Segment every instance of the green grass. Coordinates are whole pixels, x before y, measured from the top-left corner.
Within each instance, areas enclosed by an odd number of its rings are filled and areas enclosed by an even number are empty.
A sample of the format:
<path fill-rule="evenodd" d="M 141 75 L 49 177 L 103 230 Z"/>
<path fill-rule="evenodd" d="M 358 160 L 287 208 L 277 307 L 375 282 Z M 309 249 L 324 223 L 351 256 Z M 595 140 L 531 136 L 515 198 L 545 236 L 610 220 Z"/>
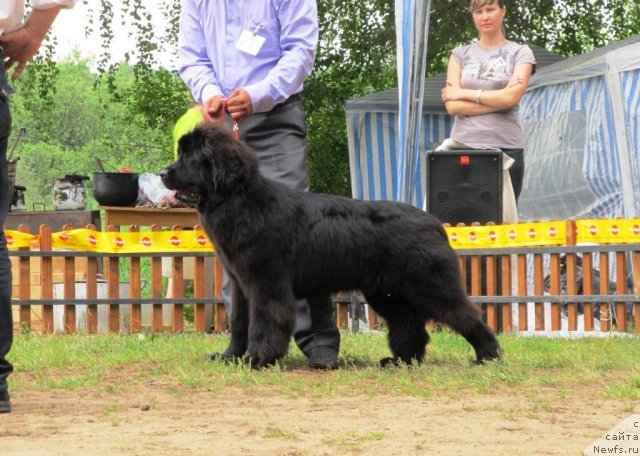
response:
<path fill-rule="evenodd" d="M 340 370 L 329 372 L 312 373 L 306 367 L 306 360 L 292 342 L 289 353 L 280 365 L 260 371 L 253 371 L 245 365 L 230 365 L 205 359 L 205 354 L 224 350 L 228 336 L 189 333 L 178 335 L 161 334 L 133 335 L 40 335 L 31 333 L 17 336 L 10 357 L 16 368 L 16 374 L 11 377 L 13 391 L 25 388 L 70 389 L 97 387 L 109 393 L 157 381 L 177 393 L 184 387 L 219 392 L 227 388 L 238 388 L 249 391 L 261 386 L 290 397 L 339 397 L 356 392 L 367 395 L 383 394 L 428 397 L 433 393 L 456 394 L 462 389 L 480 394 L 498 394 L 505 389 L 524 392 L 553 388 L 556 395 L 563 396 L 576 385 L 589 386 L 597 396 L 640 400 L 640 338 L 590 338 L 574 340 L 535 338 L 520 338 L 510 335 L 498 336 L 504 352 L 503 360 L 483 366 L 472 366 L 473 350 L 460 336 L 446 332 L 433 334 L 426 361 L 421 366 L 380 369 L 377 360 L 389 354 L 384 335 L 364 334 L 344 334 L 342 340 Z M 547 405 L 542 402 L 537 405 L 542 411 Z"/>

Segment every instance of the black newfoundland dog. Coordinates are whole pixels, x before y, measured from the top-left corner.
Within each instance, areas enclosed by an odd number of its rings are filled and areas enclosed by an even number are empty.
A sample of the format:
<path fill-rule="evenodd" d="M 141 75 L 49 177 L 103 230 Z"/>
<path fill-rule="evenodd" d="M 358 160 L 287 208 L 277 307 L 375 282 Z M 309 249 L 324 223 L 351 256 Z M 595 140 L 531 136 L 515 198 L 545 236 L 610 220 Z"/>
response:
<path fill-rule="evenodd" d="M 479 309 L 469 301 L 462 284 L 456 256 L 438 219 L 408 204 L 385 201 L 366 201 L 309 193 L 288 188 L 261 175 L 256 158 L 244 143 L 236 140 L 225 126 L 205 125 L 180 139 L 178 160 L 161 172 L 163 182 L 170 189 L 194 192 L 199 195 L 198 209 L 201 221 L 230 277 L 234 310 L 231 317 L 231 341 L 225 352 L 220 355 L 223 359 L 248 358 L 253 368 L 271 365 L 286 354 L 294 328 L 296 315 L 295 299 L 307 297 L 314 306 L 314 297 L 342 290 L 360 290 L 368 304 L 385 319 L 388 326 L 388 341 L 393 357 L 382 360 L 381 364 L 423 361 L 429 337 L 424 324 L 431 319 L 443 323 L 462 335 L 475 349 L 478 363 L 499 358 L 500 347 L 492 331 L 483 323 Z"/>

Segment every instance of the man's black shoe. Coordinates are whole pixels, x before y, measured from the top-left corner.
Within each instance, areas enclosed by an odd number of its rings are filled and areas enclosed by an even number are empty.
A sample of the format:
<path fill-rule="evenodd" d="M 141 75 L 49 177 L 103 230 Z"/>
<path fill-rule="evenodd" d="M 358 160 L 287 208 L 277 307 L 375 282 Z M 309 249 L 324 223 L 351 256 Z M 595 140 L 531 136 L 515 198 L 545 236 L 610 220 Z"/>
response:
<path fill-rule="evenodd" d="M 311 369 L 326 370 L 333 370 L 338 369 L 339 365 L 338 358 L 338 350 L 329 346 L 318 346 L 313 349 L 309 358 L 309 362 L 308 364 Z"/>
<path fill-rule="evenodd" d="M 1 390 L 0 393 L 0 413 L 7 413 L 11 412 L 11 406 L 10 397 L 8 391 L 9 390 Z"/>

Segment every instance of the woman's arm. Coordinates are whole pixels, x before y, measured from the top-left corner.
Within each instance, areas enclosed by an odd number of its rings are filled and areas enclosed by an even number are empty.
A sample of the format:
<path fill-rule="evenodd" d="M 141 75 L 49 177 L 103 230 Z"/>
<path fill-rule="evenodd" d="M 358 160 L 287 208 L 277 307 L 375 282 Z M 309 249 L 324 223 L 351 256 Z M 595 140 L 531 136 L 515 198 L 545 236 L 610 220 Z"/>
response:
<path fill-rule="evenodd" d="M 451 54 L 449 60 L 447 74 L 447 78 L 446 87 L 442 89 L 442 99 L 445 104 L 447 111 L 450 115 L 481 115 L 497 111 L 498 110 L 479 104 L 474 101 L 467 101 L 461 96 L 466 91 L 460 87 L 461 83 L 461 67 Z"/>
<path fill-rule="evenodd" d="M 503 109 L 494 108 L 481 104 L 475 102 L 460 100 L 462 101 L 447 101 L 445 104 L 448 114 L 453 116 L 458 115 L 472 116 L 481 115 L 500 111 Z"/>
<path fill-rule="evenodd" d="M 483 91 L 480 95 L 479 103 L 485 106 L 497 108 L 501 110 L 510 109 L 514 108 L 520 101 L 526 91 L 533 68 L 533 64 L 520 64 L 515 67 L 512 77 L 507 87 L 499 90 L 491 90 Z"/>
<path fill-rule="evenodd" d="M 517 105 L 526 90 L 533 68 L 532 64 L 522 64 L 515 67 L 512 78 L 507 87 L 497 90 L 486 90 L 480 91 L 460 88 L 461 68 L 457 61 L 451 57 L 449 61 L 447 77 L 447 86 L 442 89 L 442 98 L 450 115 L 478 115 L 510 109 Z"/>

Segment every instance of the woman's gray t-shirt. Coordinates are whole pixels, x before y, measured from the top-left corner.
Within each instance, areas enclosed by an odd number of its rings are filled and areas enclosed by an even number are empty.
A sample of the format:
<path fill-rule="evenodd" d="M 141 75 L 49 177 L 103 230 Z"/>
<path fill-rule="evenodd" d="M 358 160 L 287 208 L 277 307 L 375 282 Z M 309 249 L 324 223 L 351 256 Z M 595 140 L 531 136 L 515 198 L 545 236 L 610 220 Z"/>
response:
<path fill-rule="evenodd" d="M 489 49 L 483 48 L 477 41 L 470 44 L 457 47 L 452 51 L 452 55 L 461 66 L 461 88 L 468 89 L 497 90 L 507 86 L 517 65 L 529 63 L 535 65 L 535 58 L 533 53 L 527 45 L 522 45 L 509 41 L 497 48 Z M 456 115 L 450 137 L 475 148 L 498 148 L 519 149 L 523 148 L 523 139 L 522 130 L 518 120 L 517 107 L 509 110 L 475 116 Z"/>

